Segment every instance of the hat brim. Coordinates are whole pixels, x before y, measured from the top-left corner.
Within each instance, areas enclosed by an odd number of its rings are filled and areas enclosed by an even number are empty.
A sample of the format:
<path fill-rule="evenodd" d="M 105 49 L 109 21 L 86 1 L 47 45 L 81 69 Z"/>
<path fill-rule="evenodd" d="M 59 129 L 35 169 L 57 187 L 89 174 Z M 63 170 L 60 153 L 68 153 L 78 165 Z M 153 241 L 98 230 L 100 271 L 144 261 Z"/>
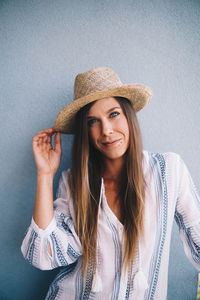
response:
<path fill-rule="evenodd" d="M 102 99 L 108 97 L 124 97 L 128 99 L 131 103 L 133 107 L 136 112 L 140 111 L 143 107 L 147 105 L 152 96 L 152 92 L 151 89 L 144 85 L 135 83 L 136 84 L 125 84 L 121 86 L 102 91 L 96 92 L 84 97 L 75 100 L 67 105 L 61 110 L 56 119 L 53 127 L 54 127 L 55 131 L 67 134 L 74 134 L 73 126 L 76 113 L 83 107 L 88 104 L 97 100 Z"/>

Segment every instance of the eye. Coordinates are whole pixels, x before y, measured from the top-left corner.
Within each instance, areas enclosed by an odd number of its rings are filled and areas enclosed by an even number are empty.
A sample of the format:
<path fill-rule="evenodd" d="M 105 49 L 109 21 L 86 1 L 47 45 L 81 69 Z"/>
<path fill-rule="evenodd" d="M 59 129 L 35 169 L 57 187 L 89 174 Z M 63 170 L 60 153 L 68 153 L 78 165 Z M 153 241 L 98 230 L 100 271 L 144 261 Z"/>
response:
<path fill-rule="evenodd" d="M 115 117 L 120 114 L 119 112 L 115 111 L 116 112 L 112 112 L 110 115 L 111 118 Z"/>
<path fill-rule="evenodd" d="M 97 119 L 92 119 L 88 120 L 88 126 L 90 127 L 97 122 Z"/>

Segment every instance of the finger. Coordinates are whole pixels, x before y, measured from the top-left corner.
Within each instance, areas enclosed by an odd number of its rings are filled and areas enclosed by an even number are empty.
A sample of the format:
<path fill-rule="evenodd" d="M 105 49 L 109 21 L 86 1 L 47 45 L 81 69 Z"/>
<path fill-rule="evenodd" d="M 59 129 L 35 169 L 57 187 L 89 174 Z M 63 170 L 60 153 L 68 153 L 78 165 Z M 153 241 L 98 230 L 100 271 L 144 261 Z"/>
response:
<path fill-rule="evenodd" d="M 52 147 L 51 142 L 51 136 L 49 134 L 47 137 L 47 143 L 49 147 L 51 145 Z"/>
<path fill-rule="evenodd" d="M 41 138 L 40 138 L 36 136 L 33 138 L 32 139 L 32 149 L 34 153 L 39 150 L 40 152 L 41 148 Z"/>
<path fill-rule="evenodd" d="M 40 148 L 41 151 L 42 149 L 43 141 L 43 137 L 39 137 L 38 141 L 38 145 Z"/>
<path fill-rule="evenodd" d="M 48 136 L 48 142 L 50 151 L 51 150 L 53 149 L 52 140 L 52 136 Z"/>
<path fill-rule="evenodd" d="M 47 136 L 46 135 L 44 136 L 40 139 L 41 141 L 41 149 L 42 151 L 46 151 L 47 146 L 46 148 L 47 144 Z"/>
<path fill-rule="evenodd" d="M 36 135 L 40 134 L 38 135 L 43 134 L 45 133 L 46 134 L 51 134 L 55 132 L 55 129 L 53 128 L 47 128 L 49 129 L 45 129 L 41 131 L 39 131 Z"/>
<path fill-rule="evenodd" d="M 42 138 L 46 137 L 50 136 L 50 137 L 54 134 L 53 130 L 52 132 L 48 133 L 47 132 L 39 133 L 36 134 L 34 138 L 33 136 L 33 141 L 38 140 L 40 138 L 44 139 Z"/>
<path fill-rule="evenodd" d="M 49 137 L 47 134 L 46 136 L 42 138 L 43 142 L 41 146 L 42 147 L 42 151 L 47 152 L 49 152 L 52 148 L 51 142 L 49 141 Z"/>
<path fill-rule="evenodd" d="M 51 139 L 52 140 L 50 135 L 48 135 L 48 143 L 51 143 Z"/>
<path fill-rule="evenodd" d="M 61 152 L 61 138 L 60 133 L 57 132 L 55 136 L 55 152 Z"/>
<path fill-rule="evenodd" d="M 33 146 L 37 146 L 39 142 L 40 138 L 39 136 L 36 136 L 32 138 L 32 144 Z"/>
<path fill-rule="evenodd" d="M 44 137 L 48 135 L 45 133 L 42 134 L 37 134 L 32 138 L 32 142 L 37 142 Z"/>
<path fill-rule="evenodd" d="M 44 150 L 49 151 L 53 149 L 51 141 L 51 136 L 47 135 L 45 139 L 45 141 L 46 149 Z"/>
<path fill-rule="evenodd" d="M 32 138 L 32 146 L 34 150 L 39 149 L 41 151 L 47 151 L 51 149 L 52 149 L 51 141 L 51 137 L 54 133 L 56 131 L 52 128 L 48 128 L 50 129 L 46 129 L 39 132 Z"/>
<path fill-rule="evenodd" d="M 38 132 L 49 132 L 47 133 L 51 132 L 55 132 L 55 129 L 53 128 L 47 128 L 49 129 L 44 129 L 41 131 Z"/>

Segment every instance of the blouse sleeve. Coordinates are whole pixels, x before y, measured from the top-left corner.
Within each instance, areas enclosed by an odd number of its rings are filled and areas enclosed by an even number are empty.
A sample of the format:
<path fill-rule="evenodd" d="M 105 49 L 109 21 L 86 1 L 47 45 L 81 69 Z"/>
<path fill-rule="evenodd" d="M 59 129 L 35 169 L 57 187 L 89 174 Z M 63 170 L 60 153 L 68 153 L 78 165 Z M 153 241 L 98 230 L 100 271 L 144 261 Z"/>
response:
<path fill-rule="evenodd" d="M 80 241 L 75 230 L 73 218 L 74 218 L 73 203 L 71 197 L 68 180 L 70 175 L 70 169 L 62 173 L 57 194 L 57 198 L 54 202 L 54 216 L 52 220 L 45 230 L 38 227 L 33 218 L 22 243 L 21 250 L 23 255 L 29 262 L 29 263 L 42 270 L 49 270 L 61 266 L 65 266 L 76 261 L 81 255 L 82 250 Z M 48 245 L 50 245 L 52 255 L 49 254 L 48 249 Z"/>
<path fill-rule="evenodd" d="M 179 227 L 180 236 L 183 243 L 185 253 L 188 258 L 198 271 L 200 271 L 200 199 L 195 186 L 188 170 L 185 164 L 179 155 L 178 158 L 178 165 L 179 189 L 178 196 L 176 204 L 175 217 L 176 222 Z"/>

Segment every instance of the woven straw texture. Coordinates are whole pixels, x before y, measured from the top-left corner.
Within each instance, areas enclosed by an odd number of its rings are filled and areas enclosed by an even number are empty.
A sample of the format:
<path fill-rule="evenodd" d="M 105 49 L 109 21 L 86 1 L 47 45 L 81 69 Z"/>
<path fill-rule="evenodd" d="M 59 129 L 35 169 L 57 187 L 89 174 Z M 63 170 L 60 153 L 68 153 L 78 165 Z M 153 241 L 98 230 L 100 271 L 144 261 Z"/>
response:
<path fill-rule="evenodd" d="M 112 69 L 104 67 L 99 67 L 90 70 L 86 72 L 78 74 L 75 79 L 74 88 L 74 101 L 65 106 L 58 115 L 54 124 L 54 129 L 59 132 L 63 133 L 72 134 L 74 133 L 73 126 L 76 113 L 84 106 L 87 104 L 100 99 L 108 97 L 124 97 L 129 99 L 135 111 L 137 112 L 147 105 L 152 96 L 152 92 L 151 89 L 141 84 L 123 84 L 118 76 Z"/>

